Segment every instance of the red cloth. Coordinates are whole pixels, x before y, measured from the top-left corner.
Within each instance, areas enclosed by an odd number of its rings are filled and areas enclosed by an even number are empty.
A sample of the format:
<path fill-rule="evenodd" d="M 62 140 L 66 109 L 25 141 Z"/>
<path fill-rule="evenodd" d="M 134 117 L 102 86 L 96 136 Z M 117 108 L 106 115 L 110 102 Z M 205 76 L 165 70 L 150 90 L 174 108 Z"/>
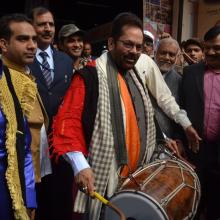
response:
<path fill-rule="evenodd" d="M 96 67 L 96 60 L 90 60 L 87 64 L 86 66 L 89 66 Z"/>
<path fill-rule="evenodd" d="M 54 118 L 52 127 L 53 131 L 52 135 L 51 146 L 53 150 L 53 156 L 59 156 L 64 154 L 68 152 L 77 151 L 81 152 L 85 155 L 89 154 L 88 153 L 84 136 L 83 128 L 82 123 L 82 114 L 84 105 L 85 93 L 85 85 L 83 80 L 80 75 L 76 74 L 73 78 L 70 86 L 66 94 L 63 102 L 59 109 L 57 114 Z"/>

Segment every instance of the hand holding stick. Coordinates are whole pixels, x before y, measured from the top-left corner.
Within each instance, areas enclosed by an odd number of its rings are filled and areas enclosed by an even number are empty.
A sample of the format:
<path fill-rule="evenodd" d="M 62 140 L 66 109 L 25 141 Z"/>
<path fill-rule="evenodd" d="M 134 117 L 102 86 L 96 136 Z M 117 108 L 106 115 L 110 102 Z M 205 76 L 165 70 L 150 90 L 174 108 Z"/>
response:
<path fill-rule="evenodd" d="M 94 191 L 95 192 L 90 193 L 90 196 L 94 198 L 96 198 L 102 202 L 104 204 L 108 206 L 114 210 L 120 217 L 120 220 L 126 220 L 126 218 L 124 214 L 119 208 L 109 201 L 107 200 L 98 193 Z"/>

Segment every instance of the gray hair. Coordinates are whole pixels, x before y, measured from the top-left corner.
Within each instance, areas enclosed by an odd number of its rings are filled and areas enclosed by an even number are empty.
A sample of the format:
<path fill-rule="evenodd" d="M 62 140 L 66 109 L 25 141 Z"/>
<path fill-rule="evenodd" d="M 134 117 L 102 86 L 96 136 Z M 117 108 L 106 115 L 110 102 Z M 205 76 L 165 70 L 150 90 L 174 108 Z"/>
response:
<path fill-rule="evenodd" d="M 179 44 L 176 40 L 170 37 L 168 38 L 164 38 L 159 41 L 157 45 L 155 50 L 155 54 L 156 54 L 161 45 L 165 44 L 169 44 L 167 43 L 171 44 L 175 44 L 178 50 L 177 54 L 179 54 L 181 52 Z"/>

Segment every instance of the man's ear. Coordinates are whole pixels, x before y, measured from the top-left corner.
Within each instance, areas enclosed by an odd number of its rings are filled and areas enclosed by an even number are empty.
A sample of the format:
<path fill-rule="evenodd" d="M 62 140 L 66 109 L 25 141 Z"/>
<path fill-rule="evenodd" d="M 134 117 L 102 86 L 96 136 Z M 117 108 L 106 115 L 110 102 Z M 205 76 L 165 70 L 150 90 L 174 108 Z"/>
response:
<path fill-rule="evenodd" d="M 110 52 L 113 48 L 114 50 L 115 43 L 114 39 L 111 37 L 109 38 L 108 39 L 108 49 Z"/>
<path fill-rule="evenodd" d="M 8 41 L 3 38 L 1 38 L 0 41 L 0 47 L 2 51 L 3 52 L 7 52 Z"/>

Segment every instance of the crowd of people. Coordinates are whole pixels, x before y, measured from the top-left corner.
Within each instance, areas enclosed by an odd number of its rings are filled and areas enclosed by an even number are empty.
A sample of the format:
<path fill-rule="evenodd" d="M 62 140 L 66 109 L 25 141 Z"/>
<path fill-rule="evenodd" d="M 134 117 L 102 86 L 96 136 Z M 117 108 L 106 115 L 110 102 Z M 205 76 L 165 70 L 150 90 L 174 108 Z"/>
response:
<path fill-rule="evenodd" d="M 111 198 L 118 190 L 124 180 L 138 169 L 152 162 L 152 156 L 157 149 L 159 140 L 175 157 L 189 161 L 197 174 L 201 184 L 201 197 L 195 219 L 200 220 L 220 220 L 218 206 L 220 175 L 220 28 L 217 24 L 209 29 L 202 40 L 194 38 L 189 39 L 179 44 L 169 33 L 164 33 L 156 39 L 149 31 L 143 31 L 143 23 L 136 15 L 127 12 L 121 13 L 114 18 L 111 32 L 107 44 L 109 49 L 96 58 L 92 54 L 92 44 L 85 39 L 86 33 L 74 24 L 66 24 L 58 31 L 58 46 L 54 49 L 55 24 L 52 12 L 42 6 L 33 9 L 27 16 L 23 14 L 9 14 L 0 18 L 0 40 L 1 58 L 0 87 L 0 220 L 62 220 L 104 220 L 105 207 L 101 202 L 91 197 L 95 191 L 107 198 Z"/>

